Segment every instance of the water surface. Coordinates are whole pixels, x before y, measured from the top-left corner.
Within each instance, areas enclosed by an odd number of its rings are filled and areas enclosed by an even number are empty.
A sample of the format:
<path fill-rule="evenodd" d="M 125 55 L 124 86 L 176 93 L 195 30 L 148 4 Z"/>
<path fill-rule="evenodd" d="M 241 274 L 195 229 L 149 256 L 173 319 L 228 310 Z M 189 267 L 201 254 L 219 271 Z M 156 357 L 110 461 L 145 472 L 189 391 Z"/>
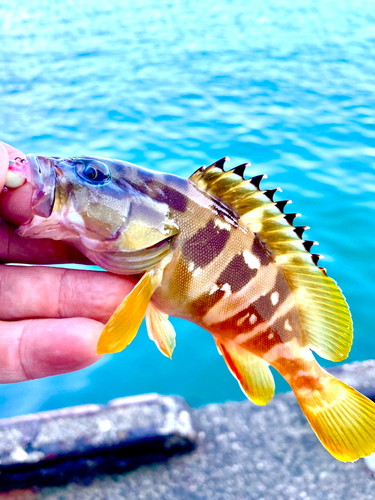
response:
<path fill-rule="evenodd" d="M 280 198 L 292 198 L 291 210 L 303 213 L 298 223 L 312 226 L 306 237 L 319 241 L 329 275 L 336 279 L 348 299 L 354 320 L 355 340 L 349 361 L 375 357 L 374 312 L 375 254 L 375 13 L 372 1 L 324 0 L 268 0 L 261 2 L 218 0 L 176 2 L 159 0 L 92 2 L 88 0 L 52 2 L 44 0 L 0 2 L 0 138 L 30 153 L 70 156 L 82 154 L 116 157 L 151 168 L 188 176 L 198 167 L 227 155 L 232 159 L 231 165 L 251 160 L 251 174 L 268 174 L 267 188 L 282 187 Z M 176 319 L 177 347 L 172 361 L 161 356 L 142 327 L 135 341 L 122 353 L 105 357 L 97 365 L 73 374 L 0 387 L 0 417 L 75 404 L 106 401 L 115 397 L 146 392 L 179 393 L 193 405 L 245 398 L 216 351 L 212 337 L 194 325 Z M 287 390 L 287 384 L 277 378 L 277 390 Z"/>

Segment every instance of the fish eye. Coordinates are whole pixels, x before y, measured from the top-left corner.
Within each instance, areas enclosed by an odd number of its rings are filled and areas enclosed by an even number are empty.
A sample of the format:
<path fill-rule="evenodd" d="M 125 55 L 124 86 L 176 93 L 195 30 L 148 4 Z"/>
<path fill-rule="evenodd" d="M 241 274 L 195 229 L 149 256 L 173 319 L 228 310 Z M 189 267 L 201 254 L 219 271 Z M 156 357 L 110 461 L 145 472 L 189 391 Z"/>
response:
<path fill-rule="evenodd" d="M 87 182 L 94 184 L 103 184 L 111 180 L 111 176 L 110 171 L 106 164 L 97 160 L 74 160 L 74 165 L 78 176 Z"/>
<path fill-rule="evenodd" d="M 94 168 L 91 166 L 87 166 L 84 171 L 84 173 L 85 177 L 93 181 L 94 180 L 98 178 L 98 170 Z"/>

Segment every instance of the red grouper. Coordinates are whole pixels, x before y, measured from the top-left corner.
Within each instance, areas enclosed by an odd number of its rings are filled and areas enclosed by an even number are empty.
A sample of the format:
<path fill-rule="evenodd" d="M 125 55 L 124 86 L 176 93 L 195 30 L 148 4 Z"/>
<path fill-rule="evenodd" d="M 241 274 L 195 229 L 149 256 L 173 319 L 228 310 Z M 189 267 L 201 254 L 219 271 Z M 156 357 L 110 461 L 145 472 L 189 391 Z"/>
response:
<path fill-rule="evenodd" d="M 268 365 L 273 366 L 290 384 L 305 415 L 321 442 L 333 456 L 342 461 L 353 461 L 375 452 L 375 407 L 374 403 L 321 368 L 313 356 L 312 350 L 328 360 L 341 361 L 347 357 L 352 343 L 352 322 L 346 301 L 336 284 L 317 263 L 319 256 L 309 252 L 314 242 L 302 240 L 303 227 L 293 227 L 293 221 L 297 214 L 284 214 L 285 201 L 273 202 L 274 191 L 260 190 L 261 176 L 244 179 L 246 163 L 226 172 L 223 167 L 226 158 L 199 169 L 187 179 L 170 174 L 151 171 L 126 162 L 86 156 L 66 159 L 28 155 L 33 192 L 31 220 L 17 229 L 18 235 L 28 238 L 50 238 L 69 242 L 96 264 L 112 273 L 141 275 L 137 285 L 117 309 L 105 327 L 98 343 L 98 354 L 120 352 L 133 340 L 145 316 L 149 336 L 164 355 L 171 357 L 175 344 L 175 331 L 167 315 L 184 318 L 201 326 L 212 334 L 219 351 L 247 397 L 260 406 L 266 404 L 274 395 L 274 380 Z"/>

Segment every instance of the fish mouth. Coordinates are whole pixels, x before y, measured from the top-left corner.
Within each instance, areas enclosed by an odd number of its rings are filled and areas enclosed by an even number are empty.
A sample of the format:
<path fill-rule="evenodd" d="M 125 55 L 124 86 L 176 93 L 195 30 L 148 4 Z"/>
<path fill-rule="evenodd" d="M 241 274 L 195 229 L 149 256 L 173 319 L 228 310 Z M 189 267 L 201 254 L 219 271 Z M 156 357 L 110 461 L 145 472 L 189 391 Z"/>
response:
<path fill-rule="evenodd" d="M 120 274 L 131 275 L 143 273 L 159 264 L 161 260 L 170 254 L 173 241 L 176 235 L 163 240 L 154 245 L 140 250 L 132 251 L 102 252 L 85 248 L 78 247 L 92 262 L 106 270 L 115 274 Z"/>
<path fill-rule="evenodd" d="M 30 154 L 26 156 L 30 166 L 31 183 L 33 190 L 31 204 L 31 212 L 36 215 L 47 218 L 52 214 L 55 198 L 56 175 L 54 167 L 54 160 L 46 157 Z"/>

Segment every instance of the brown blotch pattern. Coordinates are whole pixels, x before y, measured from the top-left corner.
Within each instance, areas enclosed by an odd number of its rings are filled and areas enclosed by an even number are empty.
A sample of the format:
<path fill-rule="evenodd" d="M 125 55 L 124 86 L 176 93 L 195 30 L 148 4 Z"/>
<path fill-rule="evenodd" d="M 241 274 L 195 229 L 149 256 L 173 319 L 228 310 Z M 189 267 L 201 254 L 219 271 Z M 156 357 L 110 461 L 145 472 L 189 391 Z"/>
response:
<path fill-rule="evenodd" d="M 266 295 L 260 297 L 255 301 L 253 302 L 253 306 L 263 318 L 266 321 L 270 320 L 275 313 L 276 309 L 292 294 L 291 290 L 285 278 L 283 271 L 279 269 L 277 276 L 275 285 L 273 289 L 269 291 Z M 273 305 L 271 297 L 274 292 L 278 292 L 278 300 L 276 305 Z"/>
<path fill-rule="evenodd" d="M 253 337 L 249 338 L 241 347 L 247 348 L 251 351 L 261 356 L 270 350 L 278 344 L 283 344 L 283 342 L 275 328 L 269 326 L 265 331 L 261 332 Z"/>
<path fill-rule="evenodd" d="M 222 272 L 216 282 L 217 285 L 229 284 L 233 293 L 235 293 L 242 289 L 257 273 L 257 269 L 250 269 L 246 263 L 242 253 L 240 255 L 236 255 L 229 263 Z"/>
<path fill-rule="evenodd" d="M 162 201 L 168 204 L 170 208 L 174 209 L 180 212 L 185 212 L 187 206 L 188 200 L 187 196 L 180 192 L 168 186 L 163 186 L 163 194 L 164 198 L 157 201 Z"/>
<path fill-rule="evenodd" d="M 292 385 L 294 392 L 303 389 L 307 389 L 311 391 L 317 391 L 324 390 L 324 385 L 321 383 L 319 374 L 315 364 L 315 362 L 312 366 L 311 362 L 307 362 L 296 353 L 296 358 L 292 359 L 283 357 L 278 358 L 272 365 L 282 374 L 287 372 L 291 379 L 287 381 Z M 303 374 L 300 373 L 302 369 Z"/>
<path fill-rule="evenodd" d="M 191 273 L 188 269 L 187 262 L 183 259 L 179 258 L 174 269 L 169 286 L 170 288 L 170 295 L 172 296 L 181 303 L 185 303 L 191 284 L 193 278 Z"/>
<path fill-rule="evenodd" d="M 259 239 L 256 235 L 255 236 L 252 247 L 252 252 L 259 260 L 262 266 L 263 265 L 267 265 L 269 264 L 271 260 L 271 256 L 269 252 L 265 246 Z"/>
<path fill-rule="evenodd" d="M 239 334 L 249 332 L 255 327 L 260 324 L 264 322 L 263 318 L 259 315 L 256 309 L 251 305 L 250 305 L 238 313 L 225 320 L 221 322 L 216 323 L 210 326 L 210 330 L 220 333 L 221 332 L 225 333 L 226 337 L 235 338 Z M 251 322 L 252 315 L 256 317 L 256 321 Z"/>
<path fill-rule="evenodd" d="M 303 335 L 303 330 L 301 325 L 300 318 L 297 306 L 295 306 L 290 310 L 285 315 L 278 318 L 273 322 L 272 326 L 278 333 L 283 342 L 287 342 L 294 338 L 298 335 Z M 306 345 L 306 342 L 304 336 L 301 338 L 302 345 Z M 285 328 L 286 321 L 290 325 L 291 329 L 289 330 Z"/>
<path fill-rule="evenodd" d="M 214 221 L 210 219 L 206 226 L 200 229 L 189 239 L 183 243 L 182 250 L 183 254 L 189 261 L 193 261 L 197 267 L 204 267 L 212 262 L 223 250 L 230 236 L 230 232 L 226 229 L 221 229 L 215 226 Z"/>
<path fill-rule="evenodd" d="M 211 294 L 208 292 L 202 294 L 198 298 L 191 302 L 189 308 L 189 312 L 195 317 L 200 319 L 204 317 L 209 310 L 220 300 L 224 297 L 225 293 L 223 290 L 217 290 Z"/>

